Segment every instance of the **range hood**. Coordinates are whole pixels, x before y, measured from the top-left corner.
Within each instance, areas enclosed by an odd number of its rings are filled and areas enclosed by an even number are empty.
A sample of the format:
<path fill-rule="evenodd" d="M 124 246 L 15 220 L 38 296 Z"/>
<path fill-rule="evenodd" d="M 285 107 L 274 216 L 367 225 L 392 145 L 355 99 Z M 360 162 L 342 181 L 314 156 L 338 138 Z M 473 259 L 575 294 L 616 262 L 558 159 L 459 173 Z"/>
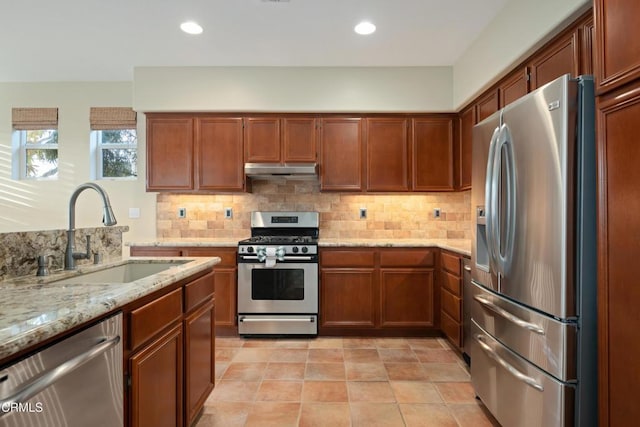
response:
<path fill-rule="evenodd" d="M 307 179 L 317 179 L 317 163 L 286 163 L 282 164 L 274 163 L 245 163 L 245 174 L 248 178 L 259 179 L 298 179 L 302 180 Z"/>

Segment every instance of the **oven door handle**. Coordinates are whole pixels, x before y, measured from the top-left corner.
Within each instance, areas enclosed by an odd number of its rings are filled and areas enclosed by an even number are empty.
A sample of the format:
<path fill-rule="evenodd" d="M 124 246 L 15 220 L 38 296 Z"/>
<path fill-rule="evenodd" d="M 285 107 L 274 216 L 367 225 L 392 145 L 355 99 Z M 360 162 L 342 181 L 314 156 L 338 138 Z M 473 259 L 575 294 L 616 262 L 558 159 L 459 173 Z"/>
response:
<path fill-rule="evenodd" d="M 280 262 L 289 261 L 310 261 L 313 259 L 312 256 L 287 256 Z M 258 256 L 246 255 L 242 255 L 240 260 L 259 260 Z M 264 263 L 264 260 L 259 263 Z"/>
<path fill-rule="evenodd" d="M 258 323 L 263 322 L 298 322 L 313 323 L 316 321 L 312 315 L 308 318 L 248 318 L 241 315 L 238 320 L 241 322 L 254 322 Z"/>

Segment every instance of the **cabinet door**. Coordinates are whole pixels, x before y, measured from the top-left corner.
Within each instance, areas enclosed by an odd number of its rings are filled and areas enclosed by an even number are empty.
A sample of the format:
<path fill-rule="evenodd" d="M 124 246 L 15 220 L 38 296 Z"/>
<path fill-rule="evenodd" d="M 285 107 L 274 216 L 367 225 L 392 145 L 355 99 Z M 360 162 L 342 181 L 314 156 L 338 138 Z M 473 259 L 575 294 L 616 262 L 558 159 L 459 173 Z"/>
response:
<path fill-rule="evenodd" d="M 460 115 L 460 143 L 457 170 L 458 170 L 458 186 L 460 190 L 466 190 L 471 188 L 472 147 L 472 130 L 475 123 L 475 109 L 473 105 L 465 110 Z"/>
<path fill-rule="evenodd" d="M 524 67 L 524 68 L 517 70 L 508 77 L 506 79 L 500 86 L 499 90 L 500 96 L 500 106 L 504 107 L 509 104 L 525 95 L 529 92 L 529 67 Z"/>
<path fill-rule="evenodd" d="M 596 65 L 595 72 L 597 89 L 599 93 L 604 93 L 640 77 L 640 26 L 637 19 L 640 15 L 640 2 L 636 0 L 594 0 L 596 24 Z"/>
<path fill-rule="evenodd" d="M 498 90 L 492 90 L 477 102 L 476 107 L 477 122 L 480 122 L 494 113 L 499 110 L 499 101 Z"/>
<path fill-rule="evenodd" d="M 363 178 L 362 153 L 361 118 L 324 118 L 321 124 L 321 151 L 320 176 L 321 190 L 356 191 L 361 191 L 363 187 L 362 182 Z"/>
<path fill-rule="evenodd" d="M 595 43 L 596 37 L 593 17 L 591 14 L 579 28 L 581 41 L 580 54 L 581 61 L 579 75 L 593 75 L 595 68 L 594 62 L 595 60 Z"/>
<path fill-rule="evenodd" d="M 174 427 L 183 425 L 182 389 L 183 385 L 183 350 L 182 324 L 180 323 L 130 358 L 131 386 L 130 390 L 131 400 L 131 426 L 136 427 L 148 426 L 153 427 Z"/>
<path fill-rule="evenodd" d="M 197 189 L 202 190 L 233 191 L 242 191 L 244 187 L 243 138 L 242 125 L 242 118 L 213 117 L 197 118 L 197 173 L 198 177 Z"/>
<path fill-rule="evenodd" d="M 282 139 L 283 161 L 288 163 L 305 162 L 317 162 L 317 126 L 315 118 L 283 118 L 281 123 L 282 125 Z"/>
<path fill-rule="evenodd" d="M 555 79 L 565 74 L 569 73 L 574 77 L 578 76 L 579 68 L 579 47 L 576 30 L 562 37 L 551 45 L 545 48 L 531 60 L 531 89 L 534 90 Z"/>
<path fill-rule="evenodd" d="M 213 388 L 215 383 L 214 360 L 215 351 L 214 346 L 215 337 L 214 322 L 214 303 L 211 301 L 187 316 L 184 321 L 185 343 L 185 425 L 191 425 Z"/>
<path fill-rule="evenodd" d="M 320 288 L 320 328 L 373 328 L 376 322 L 375 315 L 376 307 L 374 269 L 362 268 L 334 269 L 321 269 Z"/>
<path fill-rule="evenodd" d="M 182 256 L 182 249 L 175 247 L 141 247 L 132 246 L 130 249 L 130 256 L 153 257 L 178 257 Z"/>
<path fill-rule="evenodd" d="M 146 160 L 147 174 L 147 191 L 169 191 L 192 190 L 194 186 L 194 140 L 193 119 L 189 117 L 168 117 L 147 115 L 147 122 Z"/>
<path fill-rule="evenodd" d="M 421 118 L 412 120 L 412 149 L 413 155 L 412 178 L 412 188 L 416 191 L 449 191 L 454 189 L 453 168 L 453 118 Z"/>
<path fill-rule="evenodd" d="M 598 145 L 599 189 L 598 272 L 599 276 L 598 293 L 599 388 L 600 410 L 600 425 L 622 426 L 635 425 L 640 417 L 640 407 L 632 396 L 640 396 L 640 365 L 637 360 L 640 349 L 638 334 L 640 327 L 640 289 L 636 264 L 640 250 L 640 218 L 638 211 L 640 196 L 640 146 L 638 140 L 640 126 L 640 83 L 635 83 L 632 87 L 608 94 L 598 100 Z"/>
<path fill-rule="evenodd" d="M 367 191 L 409 191 L 409 183 L 408 124 L 408 120 L 397 118 L 367 118 L 366 123 L 366 151 L 367 166 L 366 170 L 367 180 Z"/>
<path fill-rule="evenodd" d="M 244 134 L 244 162 L 269 163 L 277 163 L 281 161 L 280 132 L 280 119 L 276 117 L 249 117 L 245 119 Z"/>
<path fill-rule="evenodd" d="M 435 325 L 433 308 L 434 304 L 434 274 L 432 269 L 417 269 L 383 268 L 380 272 L 381 311 L 380 322 L 382 327 L 431 327 Z"/>

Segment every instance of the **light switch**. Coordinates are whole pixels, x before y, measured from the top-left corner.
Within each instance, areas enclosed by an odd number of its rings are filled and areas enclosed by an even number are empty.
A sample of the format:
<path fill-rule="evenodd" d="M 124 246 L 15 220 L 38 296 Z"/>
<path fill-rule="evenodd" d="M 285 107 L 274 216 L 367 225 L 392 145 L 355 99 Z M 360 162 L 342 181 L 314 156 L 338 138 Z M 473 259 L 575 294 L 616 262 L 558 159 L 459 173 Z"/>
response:
<path fill-rule="evenodd" d="M 139 218 L 140 216 L 140 208 L 129 208 L 129 218 Z"/>

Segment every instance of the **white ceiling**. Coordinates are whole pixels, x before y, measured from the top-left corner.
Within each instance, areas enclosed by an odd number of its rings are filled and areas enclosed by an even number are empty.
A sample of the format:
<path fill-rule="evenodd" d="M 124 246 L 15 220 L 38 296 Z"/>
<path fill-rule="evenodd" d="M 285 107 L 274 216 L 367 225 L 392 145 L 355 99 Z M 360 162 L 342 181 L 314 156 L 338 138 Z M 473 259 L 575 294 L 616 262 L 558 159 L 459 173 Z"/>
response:
<path fill-rule="evenodd" d="M 101 81 L 132 80 L 134 66 L 446 66 L 454 63 L 508 0 L 293 0 L 277 2 L 253 0 L 12 0 L 3 2 L 0 14 L 0 82 L 31 81 Z M 195 20 L 205 28 L 199 37 L 183 34 L 178 25 L 185 20 Z M 377 30 L 372 36 L 360 36 L 353 32 L 354 25 L 365 18 L 376 24 Z"/>

